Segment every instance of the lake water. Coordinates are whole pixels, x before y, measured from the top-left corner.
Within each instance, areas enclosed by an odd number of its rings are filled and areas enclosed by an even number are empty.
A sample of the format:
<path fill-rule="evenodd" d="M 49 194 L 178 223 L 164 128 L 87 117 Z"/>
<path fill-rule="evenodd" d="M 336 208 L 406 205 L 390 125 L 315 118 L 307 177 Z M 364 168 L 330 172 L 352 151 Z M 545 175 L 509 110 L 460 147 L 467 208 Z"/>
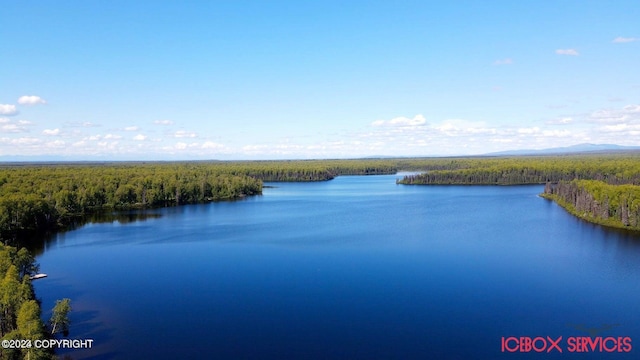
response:
<path fill-rule="evenodd" d="M 640 236 L 607 229 L 578 220 L 557 205 L 538 196 L 543 186 L 396 186 L 394 176 L 345 176 L 323 183 L 273 183 L 259 196 L 237 201 L 159 209 L 147 212 L 157 216 L 128 223 L 94 223 L 53 237 L 37 260 L 49 277 L 34 283 L 47 318 L 56 298 L 72 298 L 71 339 L 94 339 L 93 349 L 58 351 L 75 359 L 428 359 L 603 359 L 636 359 L 640 351 L 634 347 L 630 352 L 568 354 L 566 339 L 572 336 L 589 336 L 585 328 L 604 328 L 597 336 L 627 336 L 640 348 Z M 563 336 L 561 353 L 501 353 L 501 338 L 511 336 Z"/>

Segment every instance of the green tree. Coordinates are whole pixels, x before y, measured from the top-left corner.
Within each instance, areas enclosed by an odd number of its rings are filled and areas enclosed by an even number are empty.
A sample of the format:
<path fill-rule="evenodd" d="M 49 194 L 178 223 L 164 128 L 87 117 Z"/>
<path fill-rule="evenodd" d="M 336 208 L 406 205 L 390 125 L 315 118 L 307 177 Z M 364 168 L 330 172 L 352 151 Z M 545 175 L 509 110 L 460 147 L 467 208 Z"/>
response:
<path fill-rule="evenodd" d="M 17 267 L 19 274 L 20 279 L 26 275 L 31 276 L 38 273 L 39 269 L 39 264 L 36 263 L 35 258 L 26 248 L 21 248 L 18 252 L 15 261 L 14 261 Z"/>
<path fill-rule="evenodd" d="M 17 329 L 20 334 L 22 339 L 31 340 L 33 345 L 34 340 L 44 340 L 44 326 L 40 318 L 40 308 L 38 304 L 35 300 L 29 300 L 22 304 L 18 313 L 17 322 Z M 51 354 L 49 354 L 47 350 L 39 348 L 31 347 L 22 350 L 24 360 L 25 359 L 51 359 Z"/>
<path fill-rule="evenodd" d="M 52 312 L 52 316 L 50 320 L 51 328 L 51 333 L 52 335 L 62 330 L 63 336 L 68 336 L 69 330 L 69 326 L 70 322 L 67 314 L 71 311 L 70 299 L 66 298 L 61 300 L 57 300 Z"/>

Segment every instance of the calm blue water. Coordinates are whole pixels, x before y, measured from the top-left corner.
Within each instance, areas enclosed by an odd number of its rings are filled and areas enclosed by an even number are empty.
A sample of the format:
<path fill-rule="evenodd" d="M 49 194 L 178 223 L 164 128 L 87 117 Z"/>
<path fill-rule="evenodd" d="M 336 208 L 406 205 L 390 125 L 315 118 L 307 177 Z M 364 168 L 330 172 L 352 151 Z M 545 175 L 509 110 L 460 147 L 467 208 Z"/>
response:
<path fill-rule="evenodd" d="M 342 177 L 323 183 L 275 183 L 263 195 L 245 200 L 153 210 L 162 216 L 126 224 L 115 223 L 89 224 L 77 230 L 57 235 L 38 259 L 48 278 L 34 283 L 44 309 L 51 309 L 56 298 L 71 297 L 73 306 L 71 338 L 94 338 L 94 348 L 86 351 L 74 350 L 58 352 L 75 358 L 122 359 L 166 359 L 189 358 L 244 359 L 521 359 L 525 358 L 620 359 L 637 358 L 639 352 L 605 354 L 526 354 L 501 352 L 501 336 L 589 336 L 575 327 L 616 326 L 598 336 L 630 336 L 640 347 L 640 238 L 579 221 L 556 205 L 537 196 L 542 186 L 396 186 L 396 176 Z"/>

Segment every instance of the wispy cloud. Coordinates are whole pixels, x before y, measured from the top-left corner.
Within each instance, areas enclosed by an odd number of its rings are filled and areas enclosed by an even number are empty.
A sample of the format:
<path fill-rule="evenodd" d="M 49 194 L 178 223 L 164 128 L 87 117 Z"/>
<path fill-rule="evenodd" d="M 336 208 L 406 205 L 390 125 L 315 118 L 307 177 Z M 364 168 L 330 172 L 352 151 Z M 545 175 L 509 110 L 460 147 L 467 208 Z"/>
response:
<path fill-rule="evenodd" d="M 640 41 L 640 38 L 630 37 L 617 37 L 611 42 L 616 43 L 628 43 L 633 42 Z"/>
<path fill-rule="evenodd" d="M 307 136 L 288 137 L 279 141 L 232 140 L 224 145 L 204 133 L 166 128 L 162 136 L 153 136 L 153 130 L 145 135 L 137 126 L 121 124 L 109 133 L 96 134 L 88 129 L 71 129 L 66 126 L 55 127 L 50 124 L 35 131 L 36 126 L 25 120 L 0 116 L 0 151 L 4 154 L 114 156 L 148 156 L 202 159 L 215 157 L 264 159 L 354 157 L 377 155 L 405 156 L 458 155 L 480 154 L 511 149 L 539 149 L 587 142 L 600 143 L 617 143 L 623 145 L 640 145 L 636 139 L 640 139 L 640 105 L 633 104 L 625 106 L 614 107 L 573 114 L 564 114 L 544 120 L 527 123 L 493 122 L 470 119 L 430 119 L 427 123 L 425 116 L 419 114 L 412 117 L 401 116 L 373 121 L 357 130 L 332 134 L 328 138 L 311 140 Z M 19 133 L 30 131 L 34 134 L 33 138 Z"/>
<path fill-rule="evenodd" d="M 52 136 L 56 136 L 60 134 L 60 130 L 57 128 L 55 129 L 47 129 L 43 130 L 43 134 L 45 135 Z"/>
<path fill-rule="evenodd" d="M 601 127 L 600 130 L 604 132 L 627 132 L 631 131 L 640 132 L 640 124 L 628 124 L 624 123 L 622 124 L 610 125 L 606 125 Z"/>
<path fill-rule="evenodd" d="M 50 148 L 64 148 L 66 144 L 66 142 L 61 140 L 55 140 L 53 141 L 47 142 L 45 145 L 45 147 Z"/>
<path fill-rule="evenodd" d="M 15 146 L 29 146 L 38 144 L 42 143 L 42 140 L 32 137 L 23 137 L 15 139 L 16 138 L 12 138 L 2 137 L 4 138 L 0 138 L 0 143 L 2 143 Z"/>
<path fill-rule="evenodd" d="M 0 115 L 11 116 L 15 115 L 18 113 L 17 109 L 15 105 L 5 104 L 0 104 Z"/>
<path fill-rule="evenodd" d="M 27 132 L 26 131 L 26 129 L 16 124 L 5 124 L 7 125 L 2 125 L 0 128 L 0 132 L 11 133 Z"/>
<path fill-rule="evenodd" d="M 560 55 L 579 56 L 579 52 L 577 50 L 573 49 L 559 49 L 555 50 L 555 53 L 559 55 Z"/>
<path fill-rule="evenodd" d="M 173 135 L 173 137 L 178 138 L 193 138 L 197 137 L 197 135 L 196 133 L 183 130 L 178 130 L 180 131 L 176 131 Z"/>
<path fill-rule="evenodd" d="M 573 123 L 573 118 L 569 117 L 564 117 L 562 118 L 554 119 L 546 121 L 545 124 L 550 125 L 567 125 Z"/>
<path fill-rule="evenodd" d="M 46 104 L 46 101 L 40 97 L 32 95 L 33 96 L 22 96 L 18 99 L 18 103 L 22 105 L 29 105 Z"/>
<path fill-rule="evenodd" d="M 224 145 L 217 143 L 209 141 L 204 142 L 201 147 L 203 149 L 219 149 L 224 148 Z"/>
<path fill-rule="evenodd" d="M 93 127 L 98 127 L 102 126 L 100 124 L 96 124 L 88 121 L 83 121 L 85 122 L 69 122 L 64 124 L 65 126 L 72 127 L 88 127 L 86 128 Z"/>
<path fill-rule="evenodd" d="M 0 118 L 0 133 L 18 133 L 29 132 L 28 126 L 31 125 L 31 121 L 24 120 L 14 121 L 8 118 Z"/>
<path fill-rule="evenodd" d="M 173 123 L 173 121 L 167 120 L 157 120 L 153 122 L 156 125 L 165 125 L 163 126 L 172 125 Z"/>
<path fill-rule="evenodd" d="M 540 128 L 538 127 L 532 127 L 528 128 L 519 128 L 515 131 L 519 134 L 521 134 L 530 135 L 535 134 L 540 132 Z"/>
<path fill-rule="evenodd" d="M 494 134 L 498 131 L 494 128 L 487 127 L 484 122 L 475 122 L 459 119 L 448 119 L 437 125 L 433 125 L 433 129 L 434 129 L 446 135 L 451 136 L 466 135 L 489 134 Z"/>
<path fill-rule="evenodd" d="M 493 65 L 509 65 L 513 64 L 513 60 L 510 58 L 504 58 L 506 59 L 501 59 L 494 61 Z"/>
<path fill-rule="evenodd" d="M 370 124 L 375 127 L 386 126 L 400 127 L 413 126 L 420 126 L 426 124 L 426 120 L 424 116 L 419 114 L 412 118 L 402 117 L 397 117 L 390 120 L 376 120 Z"/>
<path fill-rule="evenodd" d="M 183 142 L 179 142 L 175 144 L 174 147 L 175 150 L 185 150 L 190 145 L 188 144 Z"/>
<path fill-rule="evenodd" d="M 640 105 L 627 105 L 620 109 L 605 109 L 596 111 L 590 114 L 588 121 L 603 124 L 615 124 L 633 122 L 640 122 Z"/>

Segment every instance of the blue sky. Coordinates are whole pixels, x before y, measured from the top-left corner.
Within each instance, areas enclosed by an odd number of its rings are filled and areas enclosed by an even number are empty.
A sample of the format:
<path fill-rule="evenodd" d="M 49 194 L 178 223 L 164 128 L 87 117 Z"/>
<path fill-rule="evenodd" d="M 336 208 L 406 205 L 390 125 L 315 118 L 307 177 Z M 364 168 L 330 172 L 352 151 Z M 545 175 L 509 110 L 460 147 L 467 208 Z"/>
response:
<path fill-rule="evenodd" d="M 590 142 L 640 146 L 640 3 L 636 1 L 320 1 L 9 1 L 3 2 L 0 17 L 0 159 L 9 157 L 102 160 L 345 158 L 369 156 L 420 156 L 477 154 L 512 149 L 536 149 Z"/>

